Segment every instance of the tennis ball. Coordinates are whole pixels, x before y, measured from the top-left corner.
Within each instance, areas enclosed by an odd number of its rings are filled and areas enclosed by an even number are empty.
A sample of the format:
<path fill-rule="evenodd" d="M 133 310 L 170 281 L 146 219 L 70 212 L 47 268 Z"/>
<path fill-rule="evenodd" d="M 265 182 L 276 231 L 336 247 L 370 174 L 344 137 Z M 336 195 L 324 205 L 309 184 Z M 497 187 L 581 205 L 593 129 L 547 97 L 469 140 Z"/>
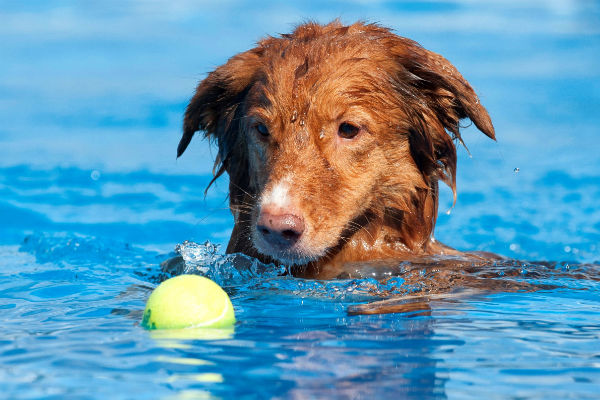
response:
<path fill-rule="evenodd" d="M 176 329 L 190 327 L 220 328 L 232 326 L 235 322 L 235 317 L 233 307 L 228 295 L 219 285 L 207 278 L 196 275 L 181 275 L 162 282 L 151 294 L 147 302 L 141 325 L 147 329 Z"/>

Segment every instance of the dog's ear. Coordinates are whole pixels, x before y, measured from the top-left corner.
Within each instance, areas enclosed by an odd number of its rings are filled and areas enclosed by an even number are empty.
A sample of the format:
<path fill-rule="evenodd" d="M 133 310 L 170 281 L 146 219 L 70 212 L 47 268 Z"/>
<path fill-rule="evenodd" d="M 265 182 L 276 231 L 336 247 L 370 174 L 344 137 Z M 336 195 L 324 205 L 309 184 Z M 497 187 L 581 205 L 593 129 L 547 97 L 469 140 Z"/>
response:
<path fill-rule="evenodd" d="M 470 85 L 450 62 L 440 55 L 422 48 L 419 44 L 409 39 L 399 37 L 388 32 L 381 40 L 392 56 L 397 69 L 396 86 L 406 105 L 406 109 L 411 125 L 409 136 L 414 157 L 425 177 L 440 179 L 450 186 L 456 200 L 456 149 L 453 142 L 454 138 L 464 144 L 459 131 L 461 119 L 468 118 L 486 135 L 495 140 L 495 131 L 488 113 L 481 104 L 478 97 Z"/>
<path fill-rule="evenodd" d="M 261 46 L 230 58 L 227 63 L 219 67 L 208 75 L 197 87 L 195 93 L 186 109 L 183 126 L 183 134 L 177 149 L 177 157 L 181 156 L 189 144 L 195 132 L 201 130 L 205 132 L 205 136 L 209 138 L 216 138 L 219 146 L 219 160 L 224 162 L 228 154 L 235 145 L 236 135 L 230 135 L 231 124 L 238 109 L 249 87 L 255 79 L 260 63 Z"/>
<path fill-rule="evenodd" d="M 400 90 L 420 103 L 425 99 L 428 107 L 433 109 L 446 129 L 453 133 L 460 140 L 458 129 L 458 120 L 468 117 L 476 125 L 478 129 L 489 137 L 495 140 L 495 132 L 490 118 L 485 108 L 481 105 L 478 97 L 470 85 L 450 62 L 439 54 L 426 50 L 415 41 L 395 35 L 388 29 L 375 24 L 366 24 L 358 23 L 350 27 L 366 33 L 386 48 L 387 56 L 392 58 L 395 65 L 399 67 L 397 84 Z"/>
<path fill-rule="evenodd" d="M 446 128 L 456 136 L 461 141 L 458 123 L 460 119 L 468 118 L 476 125 L 479 130 L 489 137 L 495 140 L 495 131 L 487 111 L 481 104 L 474 90 L 451 63 L 441 55 L 427 50 L 413 42 L 411 46 L 406 47 L 407 54 L 405 54 L 404 66 L 410 74 L 414 74 L 418 78 L 412 82 L 429 97 L 429 105 Z"/>

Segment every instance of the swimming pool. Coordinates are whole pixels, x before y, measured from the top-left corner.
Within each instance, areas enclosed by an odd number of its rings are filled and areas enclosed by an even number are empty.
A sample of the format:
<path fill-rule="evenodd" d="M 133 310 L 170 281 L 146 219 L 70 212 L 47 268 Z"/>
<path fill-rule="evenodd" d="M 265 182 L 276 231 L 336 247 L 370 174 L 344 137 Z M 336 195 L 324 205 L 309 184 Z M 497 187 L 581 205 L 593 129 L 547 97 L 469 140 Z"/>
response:
<path fill-rule="evenodd" d="M 121 2 L 104 6 L 63 1 L 2 4 L 0 11 L 0 118 L 0 304 L 3 336 L 0 340 L 0 393 L 7 398 L 418 398 L 597 398 L 600 391 L 600 201 L 600 113 L 600 7 L 594 2 L 474 2 L 342 3 L 291 5 L 263 2 L 260 6 L 233 1 L 216 5 L 182 2 Z M 377 292 L 406 290 L 402 285 L 382 288 L 372 278 L 319 282 L 280 276 L 278 269 L 263 267 L 240 271 L 232 266 L 216 246 L 226 244 L 232 224 L 227 204 L 224 178 L 203 195 L 211 176 L 211 148 L 197 140 L 180 160 L 174 160 L 182 113 L 196 82 L 231 55 L 249 47 L 262 35 L 289 31 L 293 24 L 310 17 L 324 22 L 339 16 L 346 22 L 363 17 L 392 27 L 451 60 L 474 86 L 495 122 L 498 144 L 466 127 L 463 136 L 471 152 L 459 151 L 457 206 L 451 209 L 451 193 L 443 191 L 436 234 L 438 240 L 460 249 L 491 251 L 529 262 L 494 271 L 489 280 L 534 283 L 544 288 L 534 292 L 469 293 L 430 302 L 430 308 L 386 315 L 352 315 L 352 307 L 381 298 Z M 239 321 L 233 332 L 192 332 L 189 337 L 158 337 L 138 326 L 148 292 L 165 276 L 158 264 L 174 254 L 176 245 L 194 271 L 208 273 L 230 292 Z M 425 285 L 436 270 L 421 271 Z"/>

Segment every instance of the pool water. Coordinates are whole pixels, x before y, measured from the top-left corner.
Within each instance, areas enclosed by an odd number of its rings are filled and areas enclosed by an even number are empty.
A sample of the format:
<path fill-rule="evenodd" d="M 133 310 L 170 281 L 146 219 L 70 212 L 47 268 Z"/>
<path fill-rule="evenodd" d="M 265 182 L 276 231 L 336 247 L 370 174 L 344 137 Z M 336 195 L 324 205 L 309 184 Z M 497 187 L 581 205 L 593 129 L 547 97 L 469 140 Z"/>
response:
<path fill-rule="evenodd" d="M 231 0 L 218 5 L 199 2 L 4 2 L 0 4 L 0 321 L 0 397 L 14 399 L 370 398 L 591 399 L 600 395 L 600 68 L 600 6 L 595 1 L 520 1 L 365 2 L 245 3 Z M 379 22 L 449 58 L 473 85 L 494 121 L 499 142 L 493 142 L 470 126 L 462 133 L 471 153 L 459 150 L 457 205 L 453 209 L 450 190 L 442 191 L 436 238 L 458 249 L 493 251 L 514 260 L 456 275 L 462 283 L 451 292 L 418 297 L 433 290 L 441 268 L 400 265 L 391 279 L 376 280 L 372 275 L 325 282 L 298 279 L 282 274 L 282 269 L 245 259 L 244 267 L 222 253 L 232 228 L 224 177 L 203 194 L 211 176 L 213 148 L 196 139 L 182 158 L 175 160 L 182 114 L 198 80 L 235 53 L 249 48 L 261 36 L 289 31 L 295 23 L 311 18 L 326 22 L 338 16 L 345 22 L 363 19 Z M 150 332 L 138 326 L 146 298 L 161 279 L 182 272 L 204 273 L 217 281 L 230 293 L 238 321 L 233 330 Z M 398 312 L 372 315 L 359 312 L 380 301 L 396 302 Z M 185 268 L 165 269 L 160 263 L 176 255 L 184 256 Z"/>

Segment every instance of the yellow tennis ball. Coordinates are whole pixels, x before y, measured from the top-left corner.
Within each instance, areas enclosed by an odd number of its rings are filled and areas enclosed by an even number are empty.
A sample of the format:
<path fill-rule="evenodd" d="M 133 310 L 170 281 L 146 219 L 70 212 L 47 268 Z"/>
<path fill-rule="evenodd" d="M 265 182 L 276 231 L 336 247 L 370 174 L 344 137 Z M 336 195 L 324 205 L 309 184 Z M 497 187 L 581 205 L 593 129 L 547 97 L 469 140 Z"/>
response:
<path fill-rule="evenodd" d="M 235 323 L 235 317 L 233 307 L 228 295 L 220 286 L 211 280 L 197 275 L 181 275 L 162 282 L 151 294 L 147 302 L 141 325 L 148 329 L 175 329 L 189 327 L 221 328 L 230 326 Z"/>

